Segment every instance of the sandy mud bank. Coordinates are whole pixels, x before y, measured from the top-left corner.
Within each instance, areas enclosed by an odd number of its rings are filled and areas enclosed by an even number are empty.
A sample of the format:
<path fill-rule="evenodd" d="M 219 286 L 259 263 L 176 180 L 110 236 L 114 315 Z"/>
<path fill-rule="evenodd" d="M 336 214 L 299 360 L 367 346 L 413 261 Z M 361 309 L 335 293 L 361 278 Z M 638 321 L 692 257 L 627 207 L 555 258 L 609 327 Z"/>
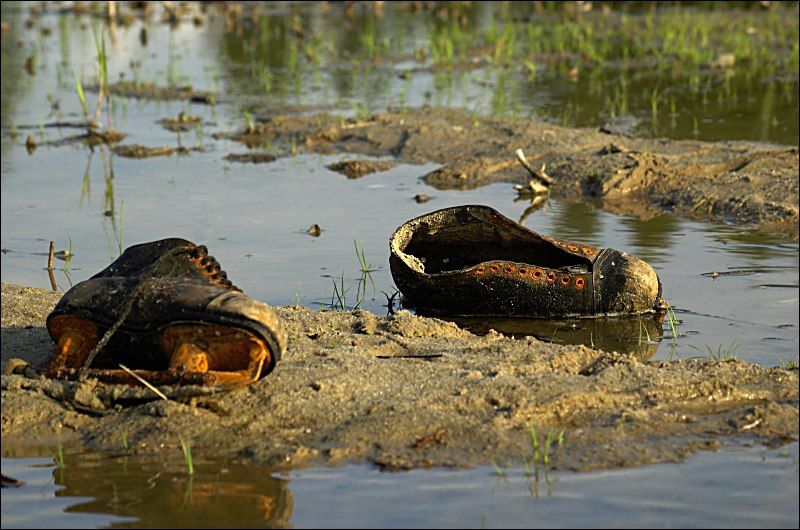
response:
<path fill-rule="evenodd" d="M 564 442 L 551 456 L 554 468 L 584 470 L 679 460 L 696 451 L 736 440 L 779 445 L 798 438 L 798 371 L 779 368 L 767 368 L 736 361 L 688 360 L 670 362 L 641 360 L 632 355 L 541 342 L 533 338 L 513 339 L 494 332 L 480 337 L 443 321 L 402 312 L 384 318 L 365 311 L 318 311 L 296 306 L 276 308 L 288 331 L 288 352 L 272 374 L 247 388 L 218 394 L 205 389 L 167 389 L 173 398 L 164 402 L 147 390 L 102 385 L 93 380 L 66 382 L 46 380 L 33 373 L 2 376 L 2 437 L 8 447 L 53 442 L 58 432 L 64 441 L 112 452 L 122 450 L 120 435 L 124 431 L 132 451 L 139 453 L 177 450 L 179 433 L 191 439 L 194 449 L 282 467 L 300 467 L 365 461 L 395 469 L 432 466 L 466 466 L 491 462 L 519 466 L 531 454 L 530 427 L 535 426 L 543 444 L 547 433 L 564 433 Z M 2 287 L 2 367 L 12 358 L 22 358 L 38 369 L 46 363 L 52 346 L 43 322 L 60 295 L 4 283 Z"/>

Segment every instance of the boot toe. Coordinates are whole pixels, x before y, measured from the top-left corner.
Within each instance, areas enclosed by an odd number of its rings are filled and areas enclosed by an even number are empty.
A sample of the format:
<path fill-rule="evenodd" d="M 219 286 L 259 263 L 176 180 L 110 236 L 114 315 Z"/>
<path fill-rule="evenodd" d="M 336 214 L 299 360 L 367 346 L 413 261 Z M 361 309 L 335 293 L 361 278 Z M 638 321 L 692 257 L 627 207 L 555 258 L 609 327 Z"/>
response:
<path fill-rule="evenodd" d="M 653 310 L 656 306 L 661 297 L 661 291 L 659 279 L 654 269 L 644 261 L 628 254 L 621 253 L 618 257 L 618 261 L 612 269 L 610 278 L 605 278 L 609 283 L 616 286 L 616 293 L 609 297 L 610 306 L 609 311 L 613 313 L 638 313 Z"/>

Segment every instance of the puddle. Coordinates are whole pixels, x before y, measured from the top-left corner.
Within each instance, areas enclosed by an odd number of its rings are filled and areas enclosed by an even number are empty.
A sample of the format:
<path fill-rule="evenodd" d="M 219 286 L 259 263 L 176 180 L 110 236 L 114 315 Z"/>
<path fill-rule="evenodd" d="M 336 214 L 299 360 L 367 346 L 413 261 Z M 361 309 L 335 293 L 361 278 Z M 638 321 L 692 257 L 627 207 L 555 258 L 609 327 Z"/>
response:
<path fill-rule="evenodd" d="M 240 130 L 245 120 L 238 106 L 113 98 L 113 127 L 127 133 L 125 144 L 183 147 L 190 153 L 143 159 L 122 158 L 102 145 L 90 151 L 78 144 L 56 147 L 40 145 L 75 132 L 40 127 L 11 137 L 12 124 L 40 124 L 57 119 L 80 119 L 80 105 L 74 91 L 72 70 L 89 80 L 94 76 L 94 21 L 50 10 L 25 28 L 26 6 L 4 1 L 2 13 L 10 28 L 4 39 L 2 170 L 2 280 L 45 288 L 52 284 L 43 269 L 49 241 L 74 254 L 68 262 L 56 261 L 55 281 L 62 290 L 104 268 L 125 246 L 176 235 L 208 246 L 237 284 L 254 297 L 275 304 L 360 306 L 382 314 L 394 289 L 388 267 L 388 236 L 403 222 L 422 213 L 457 204 L 487 204 L 535 229 L 555 236 L 629 251 L 649 261 L 660 273 L 667 300 L 675 307 L 677 339 L 666 322 L 661 333 L 641 324 L 610 343 L 590 325 L 557 324 L 555 330 L 526 331 L 543 338 L 647 352 L 657 358 L 726 355 L 770 366 L 796 358 L 798 347 L 798 243 L 724 225 L 697 224 L 666 215 L 645 221 L 609 215 L 586 205 L 550 203 L 537 209 L 515 199 L 510 185 L 493 185 L 469 191 L 438 191 L 418 180 L 436 165 L 398 166 L 351 181 L 325 167 L 352 157 L 301 155 L 265 164 L 244 164 L 224 159 L 243 150 L 241 144 L 211 137 L 212 132 Z M 254 93 L 288 104 L 335 106 L 347 113 L 399 104 L 459 105 L 489 111 L 487 101 L 498 98 L 492 83 L 522 76 L 515 70 L 486 66 L 478 69 L 422 70 L 414 59 L 395 60 L 429 42 L 434 14 L 399 11 L 377 21 L 356 10 L 353 34 L 320 23 L 326 16 L 313 6 L 303 5 L 274 11 L 258 22 L 268 30 L 266 40 L 244 40 L 208 16 L 206 25 L 135 23 L 117 28 L 109 45 L 109 70 L 129 80 L 198 87 L 246 103 Z M 770 82 L 744 67 L 724 79 L 732 100 L 709 97 L 713 76 L 694 86 L 679 75 L 658 89 L 678 99 L 679 108 L 743 139 L 758 129 L 752 138 L 797 144 L 797 79 Z M 596 126 L 611 116 L 592 100 L 604 85 L 626 83 L 615 68 L 601 68 L 574 83 L 563 80 L 556 67 L 543 65 L 534 90 L 508 89 L 525 112 L 567 107 L 563 98 L 578 93 L 585 106 L 568 123 Z M 328 52 L 317 62 L 304 58 L 295 35 L 298 24 L 308 24 L 344 51 L 345 61 Z M 10 44 L 19 37 L 38 59 L 33 76 L 5 75 L 5 68 L 23 61 Z M 372 33 L 386 35 L 393 45 L 392 61 L 374 64 L 363 61 Z M 478 36 L 491 31 L 492 7 L 481 4 L 467 10 L 467 24 Z M 630 108 L 643 107 L 649 69 L 629 70 Z M 173 133 L 159 123 L 183 112 L 199 127 Z M 698 136 L 681 127 L 656 131 L 671 137 L 725 138 L 704 126 Z M 40 146 L 29 157 L 22 136 L 35 135 Z M 491 326 L 521 335 L 520 321 L 505 326 L 496 322 Z M 412 76 L 386 75 L 386 69 L 402 69 L 417 68 Z M 704 97 L 703 113 L 680 98 Z M 754 24 L 775 24 L 774 13 L 756 16 Z M 363 278 L 356 247 L 373 271 Z M 754 89 L 740 88 L 737 79 L 742 76 L 757 83 Z M 219 49 L 219 55 L 201 56 L 191 50 Z M 784 115 L 790 129 L 771 125 Z M 418 194 L 432 197 L 422 205 L 414 201 Z M 272 75 L 256 82 L 254 71 Z M 147 45 L 142 44 L 141 29 L 147 31 Z M 627 132 L 646 134 L 636 125 Z M 766 119 L 761 128 L 749 124 Z"/>
<path fill-rule="evenodd" d="M 430 56 L 417 60 L 414 54 L 442 35 L 436 12 L 397 12 L 379 19 L 358 10 L 347 23 L 331 24 L 322 6 L 281 4 L 245 36 L 226 31 L 223 17 L 207 17 L 204 25 L 140 23 L 117 27 L 108 43 L 111 78 L 195 88 L 228 98 L 233 105 L 113 98 L 111 120 L 129 145 L 183 147 L 170 155 L 141 159 L 122 158 L 104 146 L 46 145 L 77 131 L 44 127 L 45 122 L 82 119 L 73 72 L 87 81 L 95 77 L 93 31 L 100 18 L 56 14 L 53 6 L 27 29 L 28 6 L 3 1 L 2 92 L 0 271 L 3 281 L 44 288 L 51 284 L 44 267 L 50 240 L 73 257 L 56 261 L 55 280 L 62 291 L 98 272 L 131 244 L 174 236 L 206 244 L 236 284 L 253 297 L 275 305 L 358 306 L 383 315 L 394 288 L 388 265 L 388 237 L 404 221 L 432 210 L 462 204 L 486 204 L 534 229 L 554 236 L 629 251 L 655 266 L 677 319 L 675 337 L 668 322 L 512 321 L 461 322 L 478 333 L 492 328 L 505 333 L 634 352 L 648 358 L 732 357 L 770 367 L 798 359 L 798 242 L 729 225 L 697 223 L 667 215 L 645 220 L 608 214 L 588 204 L 548 202 L 538 208 L 517 200 L 512 185 L 498 184 L 467 191 L 437 190 L 419 180 L 437 165 L 399 165 L 352 180 L 327 168 L 352 156 L 303 154 L 257 165 L 224 159 L 244 151 L 244 145 L 211 135 L 241 129 L 246 119 L 241 108 L 325 107 L 356 117 L 390 106 L 444 105 L 521 118 L 532 116 L 565 125 L 603 127 L 625 134 L 708 140 L 749 140 L 798 145 L 798 84 L 795 47 L 792 66 L 759 67 L 756 59 L 719 72 L 695 68 L 670 73 L 649 66 L 621 65 L 616 57 L 577 64 L 542 61 L 533 66 L 487 64 L 497 47 L 473 53 L 481 67 L 438 68 Z M 798 526 L 797 443 L 775 451 L 744 449 L 700 454 L 681 465 L 666 464 L 626 470 L 541 477 L 535 494 L 519 468 L 509 468 L 506 482 L 489 467 L 463 471 L 433 470 L 389 475 L 364 466 L 298 471 L 286 475 L 201 457 L 191 480 L 176 462 L 82 454 L 68 455 L 67 468 L 55 469 L 52 459 L 4 454 L 2 472 L 27 482 L 23 488 L 2 490 L 3 527 L 44 526 L 391 526 Z M 491 3 L 475 3 L 465 11 L 466 31 L 494 34 Z M 775 27 L 775 10 L 730 18 L 762 32 Z M 197 117 L 193 127 L 170 131 L 158 122 L 182 113 Z M 392 49 L 392 61 L 374 61 L 376 51 Z M 29 155 L 24 144 L 30 134 L 38 146 Z M 313 29 L 313 38 L 299 37 L 304 27 Z M 361 253 L 370 272 L 362 274 Z"/>
<path fill-rule="evenodd" d="M 343 20 L 339 8 L 305 4 L 273 8 L 238 28 L 228 29 L 224 16 L 207 16 L 199 27 L 187 21 L 175 27 L 152 22 L 117 26 L 109 40 L 109 71 L 114 82 L 122 72 L 128 81 L 177 87 L 190 85 L 245 105 L 334 107 L 353 115 L 388 107 L 429 105 L 467 108 L 476 113 L 526 118 L 532 116 L 568 126 L 599 126 L 626 134 L 709 140 L 752 140 L 798 145 L 798 95 L 797 50 L 749 47 L 767 38 L 783 43 L 797 41 L 797 10 L 721 10 L 706 16 L 690 38 L 702 45 L 682 60 L 660 59 L 655 65 L 641 61 L 658 55 L 635 47 L 653 46 L 653 27 L 661 23 L 674 41 L 689 25 L 693 8 L 651 10 L 626 7 L 624 15 L 603 15 L 596 11 L 578 19 L 550 11 L 537 13 L 531 4 L 506 5 L 476 2 L 459 8 L 462 28 L 450 35 L 440 10 L 415 10 L 387 5 L 381 18 L 365 9 L 354 9 L 351 18 Z M 95 74 L 93 32 L 100 21 L 70 14 L 58 15 L 53 7 L 26 26 L 29 10 L 22 2 L 3 2 L 3 20 L 9 24 L 3 39 L 3 126 L 40 124 L 53 102 L 59 105 L 48 118 L 81 114 L 73 84 L 73 71 L 90 80 Z M 632 42 L 620 47 L 600 35 L 605 22 L 629 25 Z M 118 97 L 114 124 L 138 114 L 136 101 Z M 712 66 L 726 53 L 717 55 L 716 46 L 729 53 L 735 45 L 734 64 L 724 68 Z M 239 106 L 220 110 L 241 124 L 244 120 Z M 437 53 L 443 41 L 455 48 L 452 60 Z M 513 60 L 505 61 L 503 44 L 514 44 Z M 731 41 L 717 46 L 714 32 Z M 24 71 L 30 58 L 33 76 Z"/>
<path fill-rule="evenodd" d="M 798 443 L 775 449 L 733 447 L 715 452 L 702 452 L 681 464 L 661 464 L 637 468 L 584 473 L 540 469 L 529 472 L 516 467 L 502 468 L 502 478 L 492 466 L 463 470 L 433 469 L 390 474 L 365 466 L 299 470 L 287 473 L 195 456 L 195 474 L 187 476 L 180 453 L 165 454 L 161 460 L 129 456 L 108 456 L 91 453 L 65 454 L 63 468 L 56 467 L 53 458 L 2 458 L 3 473 L 25 481 L 23 487 L 2 489 L 2 516 L 4 529 L 42 525 L 49 527 L 342 527 L 353 528 L 440 527 L 602 527 L 606 526 L 655 527 L 797 527 L 798 518 Z"/>

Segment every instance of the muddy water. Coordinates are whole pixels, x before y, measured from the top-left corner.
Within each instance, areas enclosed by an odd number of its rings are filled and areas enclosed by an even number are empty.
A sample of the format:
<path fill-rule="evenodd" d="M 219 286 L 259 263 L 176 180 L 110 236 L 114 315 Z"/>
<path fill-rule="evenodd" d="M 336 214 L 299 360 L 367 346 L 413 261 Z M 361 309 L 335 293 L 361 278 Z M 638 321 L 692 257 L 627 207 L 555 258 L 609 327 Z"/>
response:
<path fill-rule="evenodd" d="M 776 451 L 734 446 L 718 453 L 702 453 L 683 465 L 669 464 L 582 474 L 539 470 L 505 469 L 501 477 L 491 466 L 456 472 L 442 469 L 389 473 L 358 466 L 279 473 L 219 460 L 196 457 L 193 476 L 187 476 L 181 455 L 172 453 L 156 460 L 66 453 L 63 467 L 56 466 L 53 458 L 2 458 L 3 471 L 25 481 L 25 487 L 2 489 L 2 525 L 10 529 L 40 525 L 51 527 L 225 527 L 345 527 L 349 528 L 396 527 L 606 527 L 795 527 L 798 519 L 798 445 L 794 443 Z"/>
<path fill-rule="evenodd" d="M 204 153 L 140 160 L 117 157 L 106 148 L 41 145 L 75 132 L 38 127 L 49 121 L 81 118 L 73 85 L 73 69 L 89 81 L 94 75 L 93 19 L 47 13 L 26 29 L 27 8 L 3 2 L 3 20 L 13 24 L 3 37 L 1 202 L 2 280 L 45 288 L 51 285 L 44 268 L 49 240 L 74 253 L 70 262 L 56 261 L 58 289 L 65 290 L 109 264 L 128 245 L 173 235 L 208 245 L 236 283 L 252 296 L 276 305 L 360 306 L 381 314 L 393 287 L 388 267 L 388 236 L 404 220 L 438 208 L 467 203 L 487 204 L 532 228 L 552 235 L 625 250 L 645 258 L 658 270 L 678 320 L 675 339 L 667 323 L 507 322 L 463 322 L 478 332 L 490 327 L 514 335 L 534 334 L 545 340 L 633 350 L 662 359 L 736 355 L 739 359 L 770 366 L 796 359 L 798 348 L 798 243 L 730 226 L 694 223 L 668 216 L 646 220 L 610 215 L 585 204 L 548 203 L 532 211 L 507 184 L 466 191 L 437 191 L 418 180 L 436 165 L 401 166 L 351 181 L 325 167 L 346 157 L 301 154 L 262 166 L 224 161 L 225 154 L 245 152 L 243 145 L 211 138 L 212 132 L 241 129 L 243 105 L 254 111 L 294 104 L 332 106 L 347 116 L 394 105 L 448 105 L 522 118 L 532 115 L 568 125 L 609 125 L 620 132 L 681 138 L 761 140 L 794 145 L 798 143 L 797 78 L 779 79 L 741 69 L 726 75 L 677 75 L 666 80 L 647 69 L 602 68 L 572 80 L 562 67 L 540 64 L 535 75 L 497 67 L 443 70 L 414 58 L 414 50 L 430 38 L 431 15 L 406 13 L 376 21 L 359 12 L 352 24 L 326 24 L 324 15 L 309 6 L 270 14 L 266 40 L 250 41 L 225 33 L 221 21 L 209 18 L 204 26 L 146 24 L 147 45 L 142 45 L 142 24 L 116 28 L 115 41 L 108 40 L 110 76 L 161 84 L 188 84 L 232 97 L 236 103 L 216 106 L 114 98 L 112 125 L 127 134 L 126 143 L 202 147 Z M 703 453 L 684 464 L 539 479 L 537 500 L 519 469 L 510 470 L 507 483 L 485 467 L 469 471 L 416 471 L 398 476 L 360 467 L 302 471 L 283 476 L 198 456 L 197 473 L 190 482 L 182 472 L 180 455 L 170 455 L 169 462 L 112 459 L 98 454 L 69 455 L 66 469 L 54 469 L 52 459 L 23 459 L 4 453 L 3 472 L 27 481 L 25 489 L 3 491 L 3 526 L 107 526 L 185 524 L 187 515 L 221 524 L 364 525 L 544 526 L 551 525 L 797 525 L 797 448 L 794 443 L 788 454 L 751 449 L 730 453 Z M 291 32 L 297 18 L 349 53 L 343 61 L 332 54 L 318 64 L 308 59 Z M 182 110 L 201 117 L 202 126 L 178 136 L 155 123 Z M 363 59 L 387 35 L 400 56 L 389 62 Z M 235 491 L 247 523 L 207 500 L 212 496 L 231 498 Z M 155 520 L 154 498 L 169 504 L 161 512 L 182 510 L 180 519 Z M 491 17 L 490 8 L 479 6 L 467 15 L 478 27 Z M 372 272 L 364 278 L 354 245 L 362 249 Z M 23 146 L 29 133 L 40 145 L 30 156 Z M 334 297 L 334 280 L 347 291 L 343 300 Z M 655 89 L 664 96 L 655 112 L 651 101 Z M 433 197 L 423 205 L 412 200 L 419 192 Z M 313 223 L 322 228 L 319 238 L 305 233 Z M 34 74 L 24 72 L 30 56 Z"/>

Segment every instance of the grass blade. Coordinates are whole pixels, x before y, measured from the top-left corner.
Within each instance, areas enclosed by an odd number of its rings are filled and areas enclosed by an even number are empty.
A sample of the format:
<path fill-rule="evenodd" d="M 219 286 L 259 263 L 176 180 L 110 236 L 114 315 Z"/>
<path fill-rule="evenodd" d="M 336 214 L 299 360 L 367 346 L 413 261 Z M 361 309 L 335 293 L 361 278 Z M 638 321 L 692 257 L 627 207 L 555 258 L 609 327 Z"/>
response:
<path fill-rule="evenodd" d="M 158 396 L 164 400 L 168 401 L 168 397 L 147 381 L 143 378 L 127 367 L 119 363 L 120 368 L 132 376 L 140 382 L 146 387 Z"/>
<path fill-rule="evenodd" d="M 184 457 L 185 464 L 187 468 L 187 475 L 193 475 L 194 471 L 191 451 L 191 447 L 189 443 L 185 441 L 181 434 L 179 434 L 179 439 L 183 453 Z"/>

